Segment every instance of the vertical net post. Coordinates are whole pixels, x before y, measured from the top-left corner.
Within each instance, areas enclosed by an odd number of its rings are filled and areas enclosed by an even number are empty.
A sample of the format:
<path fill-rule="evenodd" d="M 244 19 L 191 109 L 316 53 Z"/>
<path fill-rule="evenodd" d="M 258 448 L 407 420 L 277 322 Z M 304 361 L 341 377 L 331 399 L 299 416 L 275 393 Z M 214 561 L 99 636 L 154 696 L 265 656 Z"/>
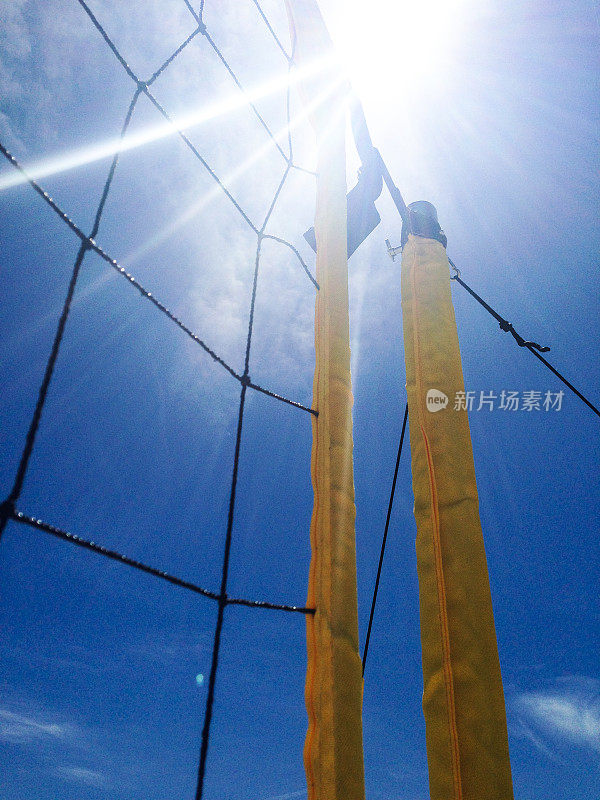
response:
<path fill-rule="evenodd" d="M 313 420 L 312 476 L 314 504 L 310 535 L 312 552 L 307 603 L 317 611 L 307 621 L 308 662 L 305 695 L 309 721 L 304 753 L 309 800 L 364 800 L 364 777 L 362 739 L 362 681 L 358 634 L 352 435 L 346 220 L 346 184 L 345 151 L 346 92 L 337 70 L 326 60 L 332 46 L 315 0 L 289 0 L 288 6 L 297 63 L 304 65 L 319 58 L 325 62 L 318 78 L 301 86 L 316 134 L 318 148 L 317 191 L 315 226 L 317 249 L 317 278 L 320 288 L 316 300 L 315 333 L 316 362 L 313 389 L 313 405 L 319 412 Z M 316 96 L 327 97 L 316 107 L 312 102 Z"/>
<path fill-rule="evenodd" d="M 504 700 L 485 551 L 479 513 L 473 456 L 466 407 L 457 411 L 455 400 L 464 389 L 457 331 L 451 297 L 449 266 L 444 247 L 438 240 L 410 235 L 402 253 L 402 301 L 413 483 L 417 529 L 417 552 L 424 687 L 423 708 L 425 717 L 431 800 L 510 800 L 513 796 Z"/>

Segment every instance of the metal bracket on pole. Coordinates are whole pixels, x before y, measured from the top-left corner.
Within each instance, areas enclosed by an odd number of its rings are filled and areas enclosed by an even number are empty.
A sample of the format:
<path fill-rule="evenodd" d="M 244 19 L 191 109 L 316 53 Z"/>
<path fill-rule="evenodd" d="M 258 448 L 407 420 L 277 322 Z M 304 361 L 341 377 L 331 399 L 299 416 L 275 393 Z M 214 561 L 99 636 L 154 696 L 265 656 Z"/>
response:
<path fill-rule="evenodd" d="M 393 262 L 395 260 L 396 256 L 401 255 L 402 251 L 402 247 L 400 246 L 396 247 L 392 247 L 388 238 L 385 241 L 387 248 L 388 254 Z"/>

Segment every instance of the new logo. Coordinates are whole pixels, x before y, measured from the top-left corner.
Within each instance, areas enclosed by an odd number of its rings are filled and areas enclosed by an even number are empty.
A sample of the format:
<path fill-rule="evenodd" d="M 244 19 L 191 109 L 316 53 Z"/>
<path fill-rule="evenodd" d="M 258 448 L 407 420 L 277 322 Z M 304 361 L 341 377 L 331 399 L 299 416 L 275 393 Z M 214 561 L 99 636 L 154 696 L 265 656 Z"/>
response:
<path fill-rule="evenodd" d="M 427 391 L 426 398 L 426 406 L 429 412 L 437 412 L 447 407 L 449 399 L 447 395 L 436 389 L 431 389 Z"/>

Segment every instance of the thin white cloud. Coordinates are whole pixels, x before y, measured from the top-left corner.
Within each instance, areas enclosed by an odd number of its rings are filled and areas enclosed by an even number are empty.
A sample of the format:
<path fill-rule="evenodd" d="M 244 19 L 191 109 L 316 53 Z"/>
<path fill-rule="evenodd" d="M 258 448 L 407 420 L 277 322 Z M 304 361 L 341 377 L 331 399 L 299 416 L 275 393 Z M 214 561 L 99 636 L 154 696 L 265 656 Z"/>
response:
<path fill-rule="evenodd" d="M 552 746 L 561 744 L 574 745 L 600 754 L 600 680 L 576 676 L 556 680 L 551 687 L 544 690 L 521 692 L 513 698 L 510 704 L 514 717 L 513 732 L 518 736 L 525 736 L 531 740 L 538 749 L 548 755 L 554 753 Z"/>
<path fill-rule="evenodd" d="M 28 749 L 35 757 L 43 773 L 50 774 L 66 782 L 107 790 L 118 784 L 120 788 L 132 788 L 137 785 L 130 763 L 122 758 L 119 749 L 115 749 L 110 728 L 92 728 L 79 718 L 74 721 L 71 717 L 22 694 L 20 690 L 12 691 L 9 686 L 7 691 L 10 696 L 0 708 L 0 745 L 15 750 L 15 764 L 20 758 L 16 750 Z"/>
<path fill-rule="evenodd" d="M 3 4 L 1 18 L 4 34 L 2 38 L 3 44 L 3 49 L 6 55 L 10 57 L 23 57 L 27 55 L 31 52 L 31 43 L 28 34 L 23 9 L 25 5 L 25 0 L 14 0 L 9 4 Z"/>
<path fill-rule="evenodd" d="M 51 741 L 71 739 L 77 735 L 77 727 L 71 724 L 53 721 L 43 717 L 18 713 L 5 708 L 0 708 L 0 741 L 11 743 L 25 744 L 42 740 Z"/>
<path fill-rule="evenodd" d="M 59 776 L 67 780 L 98 788 L 108 788 L 109 782 L 106 776 L 102 773 L 98 771 L 80 767 L 59 767 L 56 771 Z"/>

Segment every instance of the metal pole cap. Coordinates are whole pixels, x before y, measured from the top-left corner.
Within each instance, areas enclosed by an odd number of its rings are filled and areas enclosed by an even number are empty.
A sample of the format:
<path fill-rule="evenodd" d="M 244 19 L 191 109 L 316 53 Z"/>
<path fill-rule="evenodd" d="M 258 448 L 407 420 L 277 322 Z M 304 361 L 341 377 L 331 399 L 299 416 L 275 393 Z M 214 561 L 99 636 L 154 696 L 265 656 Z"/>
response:
<path fill-rule="evenodd" d="M 408 205 L 408 220 L 409 224 L 403 224 L 402 231 L 401 246 L 403 247 L 407 242 L 409 233 L 425 238 L 431 238 L 440 241 L 445 248 L 447 244 L 447 238 L 439 224 L 436 207 L 431 203 L 423 200 L 413 202 Z"/>
<path fill-rule="evenodd" d="M 422 200 L 413 202 L 408 205 L 409 210 L 414 213 L 432 220 L 439 225 L 439 222 L 436 208 L 433 204 L 427 201 Z"/>

